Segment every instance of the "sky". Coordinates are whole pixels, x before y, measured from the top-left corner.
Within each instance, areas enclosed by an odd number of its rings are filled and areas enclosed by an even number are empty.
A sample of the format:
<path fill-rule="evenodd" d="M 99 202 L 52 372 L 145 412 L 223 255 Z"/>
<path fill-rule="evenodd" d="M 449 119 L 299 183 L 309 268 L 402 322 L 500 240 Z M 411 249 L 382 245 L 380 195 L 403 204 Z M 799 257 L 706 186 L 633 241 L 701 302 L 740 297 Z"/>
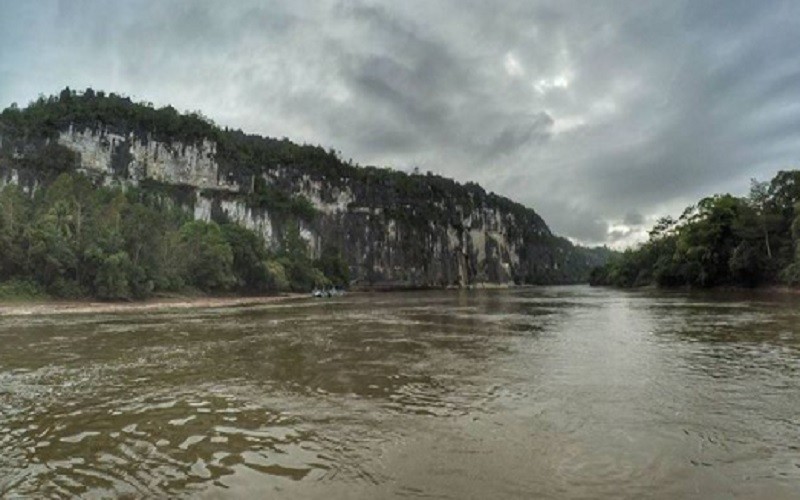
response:
<path fill-rule="evenodd" d="M 53 94 L 66 86 L 121 93 L 140 100 L 202 113 L 222 126 L 333 148 L 360 164 L 429 171 L 465 182 L 474 181 L 537 210 L 554 232 L 584 244 L 607 244 L 619 249 L 642 240 L 658 216 L 678 215 L 698 198 L 720 192 L 747 193 L 751 177 L 766 181 L 779 170 L 800 166 L 800 3 L 795 0 L 632 0 L 384 1 L 247 1 L 161 0 L 116 2 L 80 0 L 0 0 L 0 106 L 28 103 L 41 94 Z"/>

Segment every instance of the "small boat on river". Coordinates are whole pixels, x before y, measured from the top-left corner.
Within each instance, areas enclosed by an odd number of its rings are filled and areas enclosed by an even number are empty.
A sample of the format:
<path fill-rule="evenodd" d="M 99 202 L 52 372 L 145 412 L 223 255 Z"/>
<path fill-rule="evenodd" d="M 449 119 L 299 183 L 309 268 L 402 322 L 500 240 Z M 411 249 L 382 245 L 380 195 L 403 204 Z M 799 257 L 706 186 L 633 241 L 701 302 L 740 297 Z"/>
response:
<path fill-rule="evenodd" d="M 316 289 L 312 291 L 312 297 L 317 298 L 327 298 L 344 295 L 345 293 L 344 289 L 342 289 L 335 287 L 330 288 Z"/>

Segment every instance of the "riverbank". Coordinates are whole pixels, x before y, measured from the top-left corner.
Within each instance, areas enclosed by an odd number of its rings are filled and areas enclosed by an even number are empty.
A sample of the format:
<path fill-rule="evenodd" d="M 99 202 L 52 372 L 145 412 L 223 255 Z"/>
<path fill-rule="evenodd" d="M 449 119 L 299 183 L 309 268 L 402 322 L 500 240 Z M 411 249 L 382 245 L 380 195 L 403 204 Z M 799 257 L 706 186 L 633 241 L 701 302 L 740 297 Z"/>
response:
<path fill-rule="evenodd" d="M 622 287 L 611 285 L 589 285 L 594 288 L 604 288 L 617 290 L 673 292 L 684 293 L 707 293 L 711 292 L 720 293 L 726 293 L 764 295 L 774 295 L 795 296 L 800 295 L 800 287 L 792 287 L 784 285 L 778 285 L 772 284 L 753 287 L 748 287 L 732 285 L 723 285 L 705 288 L 686 286 L 666 287 L 662 287 L 652 284 L 633 287 Z"/>
<path fill-rule="evenodd" d="M 146 311 L 153 312 L 174 309 L 233 307 L 250 306 L 298 299 L 309 298 L 309 293 L 284 293 L 276 295 L 243 297 L 239 296 L 220 297 L 198 296 L 173 296 L 152 298 L 141 301 L 119 302 L 88 299 L 80 300 L 59 300 L 46 297 L 28 296 L 20 296 L 4 300 L 0 298 L 0 317 L 9 316 L 102 313 L 133 313 Z M 406 292 L 435 290 L 458 289 L 458 287 L 432 287 L 385 285 L 353 286 L 347 293 L 393 292 Z M 482 283 L 462 289 L 506 289 L 518 286 L 511 284 L 496 284 Z"/>
<path fill-rule="evenodd" d="M 135 302 L 104 302 L 88 300 L 82 301 L 54 301 L 50 300 L 26 302 L 16 302 L 0 306 L 0 316 L 13 316 L 63 314 L 115 313 L 154 312 L 177 309 L 228 307 L 259 305 L 309 297 L 308 294 L 291 293 L 278 295 L 243 297 L 178 297 L 158 298 Z"/>

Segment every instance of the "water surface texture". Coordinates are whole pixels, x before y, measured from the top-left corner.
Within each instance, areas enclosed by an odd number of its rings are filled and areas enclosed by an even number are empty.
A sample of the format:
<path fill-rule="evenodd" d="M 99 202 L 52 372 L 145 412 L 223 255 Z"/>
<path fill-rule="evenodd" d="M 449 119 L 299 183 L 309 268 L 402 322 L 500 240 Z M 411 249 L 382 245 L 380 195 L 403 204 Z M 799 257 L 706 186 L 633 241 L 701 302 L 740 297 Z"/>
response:
<path fill-rule="evenodd" d="M 789 296 L 631 292 L 572 287 L 503 290 L 360 294 L 333 299 L 303 300 L 250 307 L 153 313 L 0 317 L 0 497 L 341 498 L 800 498 L 800 299 Z"/>

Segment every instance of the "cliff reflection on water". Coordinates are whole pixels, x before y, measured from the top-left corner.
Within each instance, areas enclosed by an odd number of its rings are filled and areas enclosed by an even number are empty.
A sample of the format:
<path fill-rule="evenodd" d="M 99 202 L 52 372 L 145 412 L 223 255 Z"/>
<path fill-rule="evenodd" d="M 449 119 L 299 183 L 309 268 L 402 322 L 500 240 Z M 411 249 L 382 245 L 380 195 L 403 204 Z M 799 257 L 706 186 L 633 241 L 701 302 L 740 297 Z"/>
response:
<path fill-rule="evenodd" d="M 170 497 L 353 497 L 430 496 L 450 498 L 550 497 L 555 498 L 732 498 L 798 498 L 800 485 L 800 299 L 760 295 L 622 292 L 575 286 L 482 291 L 357 294 L 329 300 L 305 300 L 253 307 L 140 314 L 0 317 L 0 496 L 20 495 Z"/>

